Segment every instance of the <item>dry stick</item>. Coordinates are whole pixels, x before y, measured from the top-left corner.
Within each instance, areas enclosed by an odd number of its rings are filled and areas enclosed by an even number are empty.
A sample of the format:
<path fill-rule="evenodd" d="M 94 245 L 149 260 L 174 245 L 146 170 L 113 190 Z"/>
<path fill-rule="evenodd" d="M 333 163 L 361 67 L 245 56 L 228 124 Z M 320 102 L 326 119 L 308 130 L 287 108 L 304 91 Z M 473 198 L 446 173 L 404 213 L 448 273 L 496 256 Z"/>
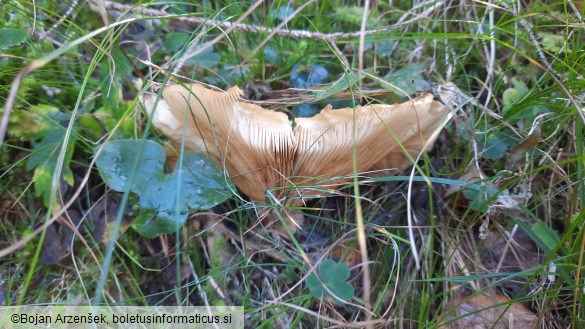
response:
<path fill-rule="evenodd" d="M 364 63 L 363 57 L 365 50 L 365 36 L 367 19 L 369 12 L 370 0 L 365 0 L 364 7 L 361 24 L 360 29 L 359 41 L 358 60 L 359 85 L 359 89 L 362 90 L 362 79 L 361 77 L 363 73 Z"/>
<path fill-rule="evenodd" d="M 329 33 L 314 32 L 302 30 L 284 30 L 255 25 L 242 24 L 240 19 L 233 23 L 229 21 L 212 20 L 202 17 L 195 17 L 183 15 L 173 15 L 162 10 L 146 9 L 132 5 L 121 4 L 111 1 L 102 1 L 106 9 L 139 13 L 146 16 L 161 18 L 171 18 L 182 22 L 213 27 L 219 27 L 232 29 L 236 29 L 247 32 L 256 33 L 262 33 L 286 36 L 293 38 L 305 38 L 321 40 L 330 40 L 353 39 L 360 37 L 361 31 L 356 32 L 342 33 L 343 32 Z M 422 17 L 403 22 L 400 24 L 394 24 L 390 27 L 373 30 L 366 30 L 364 33 L 365 36 L 374 35 L 383 32 L 387 32 L 395 29 L 399 25 L 406 25 L 423 18 Z M 95 5 L 98 0 L 88 0 Z"/>
<path fill-rule="evenodd" d="M 483 82 L 491 87 L 493 82 L 495 62 L 496 48 L 494 24 L 494 9 L 489 9 L 488 16 L 489 23 L 490 29 L 489 51 L 487 76 Z M 484 104 L 486 108 L 490 104 L 491 100 L 492 93 L 488 91 Z M 490 91 L 494 88 L 489 88 Z M 486 45 L 486 49 L 488 48 Z"/>
<path fill-rule="evenodd" d="M 517 223 L 513 227 L 512 231 L 509 233 L 504 230 L 504 238 L 507 240 L 501 257 L 496 267 L 495 273 L 501 273 L 503 264 L 504 261 L 513 242 L 514 236 L 517 231 L 519 227 Z M 496 286 L 495 285 L 497 281 L 497 280 L 496 276 L 491 280 L 492 285 Z"/>
<path fill-rule="evenodd" d="M 369 257 L 367 247 L 367 243 L 362 210 L 361 207 L 361 203 L 359 200 L 359 190 L 357 180 L 357 178 L 354 178 L 354 188 L 356 195 L 356 213 L 357 235 L 361 258 L 363 265 L 362 281 L 363 291 L 362 298 L 364 302 L 364 305 L 367 310 L 366 314 L 366 327 L 369 329 L 373 328 L 373 324 L 369 322 L 372 318 L 371 309 L 372 311 L 371 298 L 371 287 L 369 263 Z M 359 89 L 361 91 L 362 87 L 362 79 L 364 64 L 363 57 L 365 49 L 365 39 L 366 25 L 369 12 L 370 2 L 369 0 L 365 0 L 364 8 L 360 30 L 358 61 Z M 354 145 L 354 170 L 357 170 L 357 145 Z M 354 142 L 357 134 L 357 128 L 354 122 L 353 133 Z M 354 112 L 354 120 L 355 118 L 355 110 Z"/>
<path fill-rule="evenodd" d="M 431 13 L 437 10 L 445 5 L 445 1 L 441 1 L 433 3 L 424 1 L 414 6 L 408 11 L 400 17 L 396 24 L 409 23 L 413 21 L 412 19 L 407 21 L 406 18 L 408 15 L 415 16 L 422 18 L 426 18 L 430 17 Z M 414 12 L 425 6 L 429 7 L 420 13 L 414 13 Z"/>

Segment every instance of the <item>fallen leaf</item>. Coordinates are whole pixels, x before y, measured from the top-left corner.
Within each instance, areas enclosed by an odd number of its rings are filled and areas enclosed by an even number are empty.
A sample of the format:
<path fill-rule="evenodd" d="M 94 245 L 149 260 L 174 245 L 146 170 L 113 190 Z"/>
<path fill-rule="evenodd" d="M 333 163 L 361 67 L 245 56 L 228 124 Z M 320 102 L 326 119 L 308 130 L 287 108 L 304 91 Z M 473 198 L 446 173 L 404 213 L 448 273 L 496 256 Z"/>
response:
<path fill-rule="evenodd" d="M 475 329 L 511 329 L 516 328 L 527 329 L 536 328 L 538 321 L 538 317 L 524 306 L 518 302 L 514 303 L 507 298 L 499 295 L 488 294 L 469 297 L 460 296 L 454 299 L 443 309 L 442 322 L 447 323 L 439 328 L 446 329 L 462 329 L 466 328 Z"/>
<path fill-rule="evenodd" d="M 54 224 L 47 227 L 43 242 L 43 246 L 41 252 L 41 263 L 46 265 L 55 264 L 59 262 L 65 253 L 65 249 L 61 240 L 61 237 L 58 233 L 55 225 Z"/>

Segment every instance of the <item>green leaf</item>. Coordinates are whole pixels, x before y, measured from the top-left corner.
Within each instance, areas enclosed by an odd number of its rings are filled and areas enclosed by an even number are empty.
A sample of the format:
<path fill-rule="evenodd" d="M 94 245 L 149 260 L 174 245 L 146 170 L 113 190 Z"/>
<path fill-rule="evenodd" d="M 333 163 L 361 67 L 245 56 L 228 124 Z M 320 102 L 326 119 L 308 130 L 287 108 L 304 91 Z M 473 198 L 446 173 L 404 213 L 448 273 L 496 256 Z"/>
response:
<path fill-rule="evenodd" d="M 537 32 L 537 36 L 541 39 L 543 48 L 548 51 L 554 53 L 564 52 L 570 50 L 566 45 L 566 38 L 563 34 L 559 34 L 544 32 Z"/>
<path fill-rule="evenodd" d="M 165 151 L 158 143 L 148 140 L 120 140 L 110 142 L 104 146 L 102 152 L 99 156 L 96 163 L 101 176 L 112 189 L 121 192 L 130 191 L 135 193 L 140 197 L 139 205 L 143 213 L 132 226 L 141 234 L 148 237 L 154 237 L 158 235 L 173 232 L 186 221 L 189 210 L 208 209 L 224 201 L 231 196 L 235 188 L 229 179 L 224 176 L 222 171 L 213 164 L 209 158 L 202 154 L 194 153 L 184 153 L 181 166 L 180 162 L 171 174 L 164 174 Z"/>
<path fill-rule="evenodd" d="M 424 69 L 423 65 L 419 64 L 409 64 L 399 70 L 394 72 L 390 72 L 383 77 L 383 79 L 393 85 L 391 86 L 383 83 L 382 87 L 390 90 L 402 97 L 416 93 L 417 90 L 430 89 L 431 87 L 429 83 L 421 76 Z"/>
<path fill-rule="evenodd" d="M 117 72 L 124 72 L 129 74 L 129 73 L 133 72 L 134 68 L 132 64 L 124 54 L 118 47 L 114 47 L 112 52 L 113 58 L 113 62 L 116 66 Z M 113 70 L 115 68 L 109 68 Z"/>
<path fill-rule="evenodd" d="M 77 124 L 83 129 L 84 136 L 99 140 L 106 133 L 110 132 L 117 138 L 130 137 L 134 135 L 136 122 L 132 116 L 117 115 L 118 108 L 105 108 L 103 107 L 96 110 L 92 113 L 84 113 L 78 116 Z"/>
<path fill-rule="evenodd" d="M 131 227 L 142 235 L 150 238 L 155 237 L 159 235 L 168 230 L 169 223 L 162 221 L 156 219 L 156 211 L 153 209 L 141 209 L 136 218 L 134 218 L 131 224 Z"/>
<path fill-rule="evenodd" d="M 270 46 L 266 46 L 264 50 L 264 55 L 267 61 L 271 64 L 275 66 L 281 65 L 281 59 L 276 49 Z"/>
<path fill-rule="evenodd" d="M 529 91 L 525 84 L 516 78 L 512 78 L 512 82 L 515 88 L 509 88 L 505 90 L 502 96 L 503 104 L 502 114 L 510 124 L 515 124 L 518 120 L 523 119 L 533 120 L 538 114 L 543 113 L 550 112 L 550 110 L 545 104 L 530 104 L 537 100 L 530 100 L 522 101 L 522 99 Z"/>
<path fill-rule="evenodd" d="M 50 207 L 50 199 L 52 188 L 53 177 L 57 168 L 57 164 L 60 151 L 63 144 L 66 128 L 60 127 L 47 133 L 40 143 L 36 144 L 32 153 L 28 160 L 26 170 L 35 170 L 33 177 L 35 191 L 35 195 L 43 198 L 43 202 L 46 207 Z M 66 150 L 63 165 L 62 178 L 71 186 L 73 186 L 74 180 L 70 165 L 76 141 L 72 135 Z"/>
<path fill-rule="evenodd" d="M 536 222 L 531 228 L 532 232 L 539 238 L 539 241 L 535 241 L 540 245 L 538 246 L 544 247 L 545 251 L 549 253 L 553 251 L 560 243 L 560 238 L 557 232 L 551 228 L 540 222 Z"/>
<path fill-rule="evenodd" d="M 469 205 L 470 209 L 477 211 L 481 211 L 489 206 L 488 201 L 498 193 L 498 190 L 491 186 L 491 182 L 485 182 L 486 186 L 482 186 L 478 189 L 467 188 L 463 193 L 463 194 L 467 199 L 471 201 Z"/>
<path fill-rule="evenodd" d="M 206 68 L 210 68 L 216 65 L 221 59 L 221 54 L 215 53 L 213 48 L 209 47 L 199 54 L 187 59 L 184 64 L 188 66 L 197 66 Z"/>
<path fill-rule="evenodd" d="M 59 111 L 56 107 L 45 104 L 36 104 L 38 105 L 33 105 L 27 110 L 19 111 L 17 115 L 13 116 L 17 119 L 11 123 L 11 135 L 17 136 L 23 140 L 36 141 L 46 136 L 50 131 L 63 128 L 60 124 L 60 122 L 69 121 L 70 115 Z"/>
<path fill-rule="evenodd" d="M 172 33 L 168 33 L 164 41 L 163 42 L 164 47 L 167 52 L 173 53 L 179 50 L 189 41 L 190 35 L 189 33 L 181 32 L 170 32 Z"/>
<path fill-rule="evenodd" d="M 482 150 L 481 155 L 482 158 L 495 160 L 503 158 L 506 151 L 510 145 L 509 141 L 508 141 L 497 133 L 491 133 L 485 141 L 484 149 Z"/>
<path fill-rule="evenodd" d="M 16 46 L 26 41 L 28 37 L 28 35 L 26 31 L 22 29 L 18 28 L 0 28 L 0 49 L 6 49 L 11 47 Z"/>
<path fill-rule="evenodd" d="M 529 90 L 525 83 L 515 77 L 514 76 L 511 80 L 512 84 L 514 87 L 518 92 L 521 97 L 524 97 L 527 93 L 528 95 Z"/>
<path fill-rule="evenodd" d="M 503 105 L 502 113 L 505 118 L 510 124 L 514 124 L 521 119 L 526 119 L 532 122 L 536 116 L 542 113 L 550 112 L 550 110 L 546 103 L 536 99 L 527 97 L 523 100 L 529 92 L 529 90 L 525 83 L 515 77 L 511 80 L 513 87 L 505 90 L 502 96 L 504 107 Z"/>
<path fill-rule="evenodd" d="M 515 103 L 522 98 L 522 96 L 519 91 L 515 88 L 509 88 L 504 91 L 504 92 L 502 96 L 504 106 L 504 111 L 506 111 L 506 106 L 509 106 Z"/>
<path fill-rule="evenodd" d="M 354 297 L 355 291 L 353 285 L 347 281 L 350 276 L 350 270 L 346 263 L 337 263 L 332 260 L 325 260 L 320 265 L 318 269 L 319 274 L 312 273 L 307 279 L 307 286 L 313 296 L 317 298 L 322 298 L 331 297 L 335 303 L 347 303 L 350 299 Z"/>
<path fill-rule="evenodd" d="M 392 44 L 386 41 L 383 41 L 378 44 L 377 43 L 376 52 L 377 54 L 383 56 L 387 57 L 391 55 L 392 47 L 393 49 Z"/>
<path fill-rule="evenodd" d="M 509 88 L 505 90 L 502 96 L 504 107 L 504 112 L 512 105 L 522 99 L 529 91 L 528 87 L 520 80 L 514 77 L 512 80 L 513 88 Z"/>

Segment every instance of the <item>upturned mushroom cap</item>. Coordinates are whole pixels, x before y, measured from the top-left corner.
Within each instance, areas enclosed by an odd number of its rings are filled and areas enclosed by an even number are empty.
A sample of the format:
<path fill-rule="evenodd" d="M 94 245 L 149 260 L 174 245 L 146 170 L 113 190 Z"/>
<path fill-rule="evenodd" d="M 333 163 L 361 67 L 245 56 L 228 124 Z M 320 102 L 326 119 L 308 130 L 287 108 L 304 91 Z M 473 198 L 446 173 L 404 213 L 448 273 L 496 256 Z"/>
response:
<path fill-rule="evenodd" d="M 171 85 L 164 88 L 161 99 L 155 108 L 155 97 L 147 97 L 142 100 L 151 116 L 154 127 L 176 145 L 180 145 L 184 135 L 185 150 L 207 153 L 217 165 L 225 169 L 237 187 L 253 201 L 264 201 L 266 189 L 273 189 L 276 196 L 309 197 L 323 194 L 315 189 L 323 185 L 333 189 L 345 181 L 344 177 L 353 174 L 353 154 L 355 146 L 357 154 L 357 173 L 383 169 L 395 169 L 399 172 L 412 164 L 408 156 L 415 157 L 424 148 L 431 148 L 434 134 L 450 111 L 445 105 L 433 99 L 432 94 L 426 94 L 401 104 L 387 105 L 379 104 L 332 110 L 330 105 L 313 118 L 297 118 L 294 130 L 285 113 L 272 111 L 240 100 L 241 90 L 236 86 L 225 92 L 211 90 L 199 85 L 193 85 L 188 89 L 180 85 Z M 313 187 L 306 190 L 303 186 Z"/>
<path fill-rule="evenodd" d="M 294 132 L 298 142 L 297 173 L 301 176 L 314 176 L 328 178 L 346 176 L 353 173 L 353 160 L 354 144 L 356 151 L 357 173 L 382 170 L 391 170 L 396 174 L 412 164 L 409 156 L 414 159 L 425 146 L 429 149 L 432 144 L 431 136 L 449 112 L 446 106 L 433 100 L 431 93 L 404 103 L 391 105 L 375 104 L 353 108 L 334 110 L 326 108 L 312 118 L 299 118 Z"/>
<path fill-rule="evenodd" d="M 148 97 L 144 102 L 147 109 L 153 116 L 152 120 L 154 127 L 179 147 L 184 137 L 186 151 L 206 152 L 220 168 L 225 168 L 234 183 L 242 192 L 255 201 L 264 200 L 264 190 L 286 175 L 286 165 L 291 163 L 294 152 L 294 137 L 286 114 L 266 110 L 255 105 L 238 101 L 242 91 L 237 87 L 232 87 L 226 92 L 214 91 L 199 85 L 194 85 L 187 89 L 179 85 L 170 85 L 165 88 L 156 108 L 154 108 L 155 97 Z"/>

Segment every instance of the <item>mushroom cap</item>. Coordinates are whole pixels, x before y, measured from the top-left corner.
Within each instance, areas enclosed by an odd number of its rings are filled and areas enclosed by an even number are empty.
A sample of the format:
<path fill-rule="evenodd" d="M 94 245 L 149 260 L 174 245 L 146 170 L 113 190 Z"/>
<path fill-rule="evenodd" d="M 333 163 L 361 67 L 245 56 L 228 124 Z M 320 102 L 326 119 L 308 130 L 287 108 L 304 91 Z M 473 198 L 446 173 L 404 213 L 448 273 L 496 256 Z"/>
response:
<path fill-rule="evenodd" d="M 323 194 L 319 187 L 335 188 L 347 180 L 347 176 L 372 170 L 393 169 L 400 171 L 412 164 L 410 159 L 431 146 L 437 130 L 450 112 L 447 106 L 433 99 L 432 94 L 426 94 L 403 103 L 390 105 L 378 104 L 333 110 L 328 106 L 313 118 L 297 118 L 295 129 L 285 114 L 242 101 L 240 97 L 242 91 L 237 87 L 232 87 L 226 92 L 211 90 L 195 83 L 188 89 L 180 85 L 169 85 L 164 88 L 161 99 L 155 107 L 155 96 L 144 97 L 143 102 L 152 118 L 153 126 L 179 148 L 184 139 L 185 150 L 207 153 L 217 165 L 224 168 L 238 188 L 253 201 L 264 201 L 266 189 L 273 189 L 276 196 L 311 197 Z M 354 148 L 357 162 L 356 171 L 353 164 Z"/>
<path fill-rule="evenodd" d="M 237 187 L 254 201 L 264 200 L 264 190 L 275 182 L 284 179 L 286 170 L 282 168 L 293 161 L 294 137 L 286 114 L 267 110 L 255 105 L 238 101 L 242 91 L 237 87 L 232 87 L 226 92 L 211 90 L 199 85 L 193 85 L 188 89 L 180 85 L 170 85 L 164 88 L 161 99 L 155 109 L 152 97 L 144 103 L 152 117 L 153 126 L 171 140 L 172 145 L 179 150 L 184 136 L 185 150 L 206 153 L 221 168 L 225 169 Z"/>
<path fill-rule="evenodd" d="M 299 175 L 317 176 L 322 175 L 326 178 L 345 176 L 353 173 L 353 155 L 355 146 L 356 158 L 356 173 L 363 173 L 369 171 L 390 169 L 398 173 L 413 163 L 409 158 L 415 158 L 423 148 L 429 149 L 432 144 L 432 134 L 449 112 L 446 106 L 433 100 L 431 93 L 404 103 L 391 105 L 377 104 L 334 110 L 328 107 L 312 118 L 300 118 L 296 120 L 295 136 L 297 137 L 299 158 L 296 169 Z"/>

